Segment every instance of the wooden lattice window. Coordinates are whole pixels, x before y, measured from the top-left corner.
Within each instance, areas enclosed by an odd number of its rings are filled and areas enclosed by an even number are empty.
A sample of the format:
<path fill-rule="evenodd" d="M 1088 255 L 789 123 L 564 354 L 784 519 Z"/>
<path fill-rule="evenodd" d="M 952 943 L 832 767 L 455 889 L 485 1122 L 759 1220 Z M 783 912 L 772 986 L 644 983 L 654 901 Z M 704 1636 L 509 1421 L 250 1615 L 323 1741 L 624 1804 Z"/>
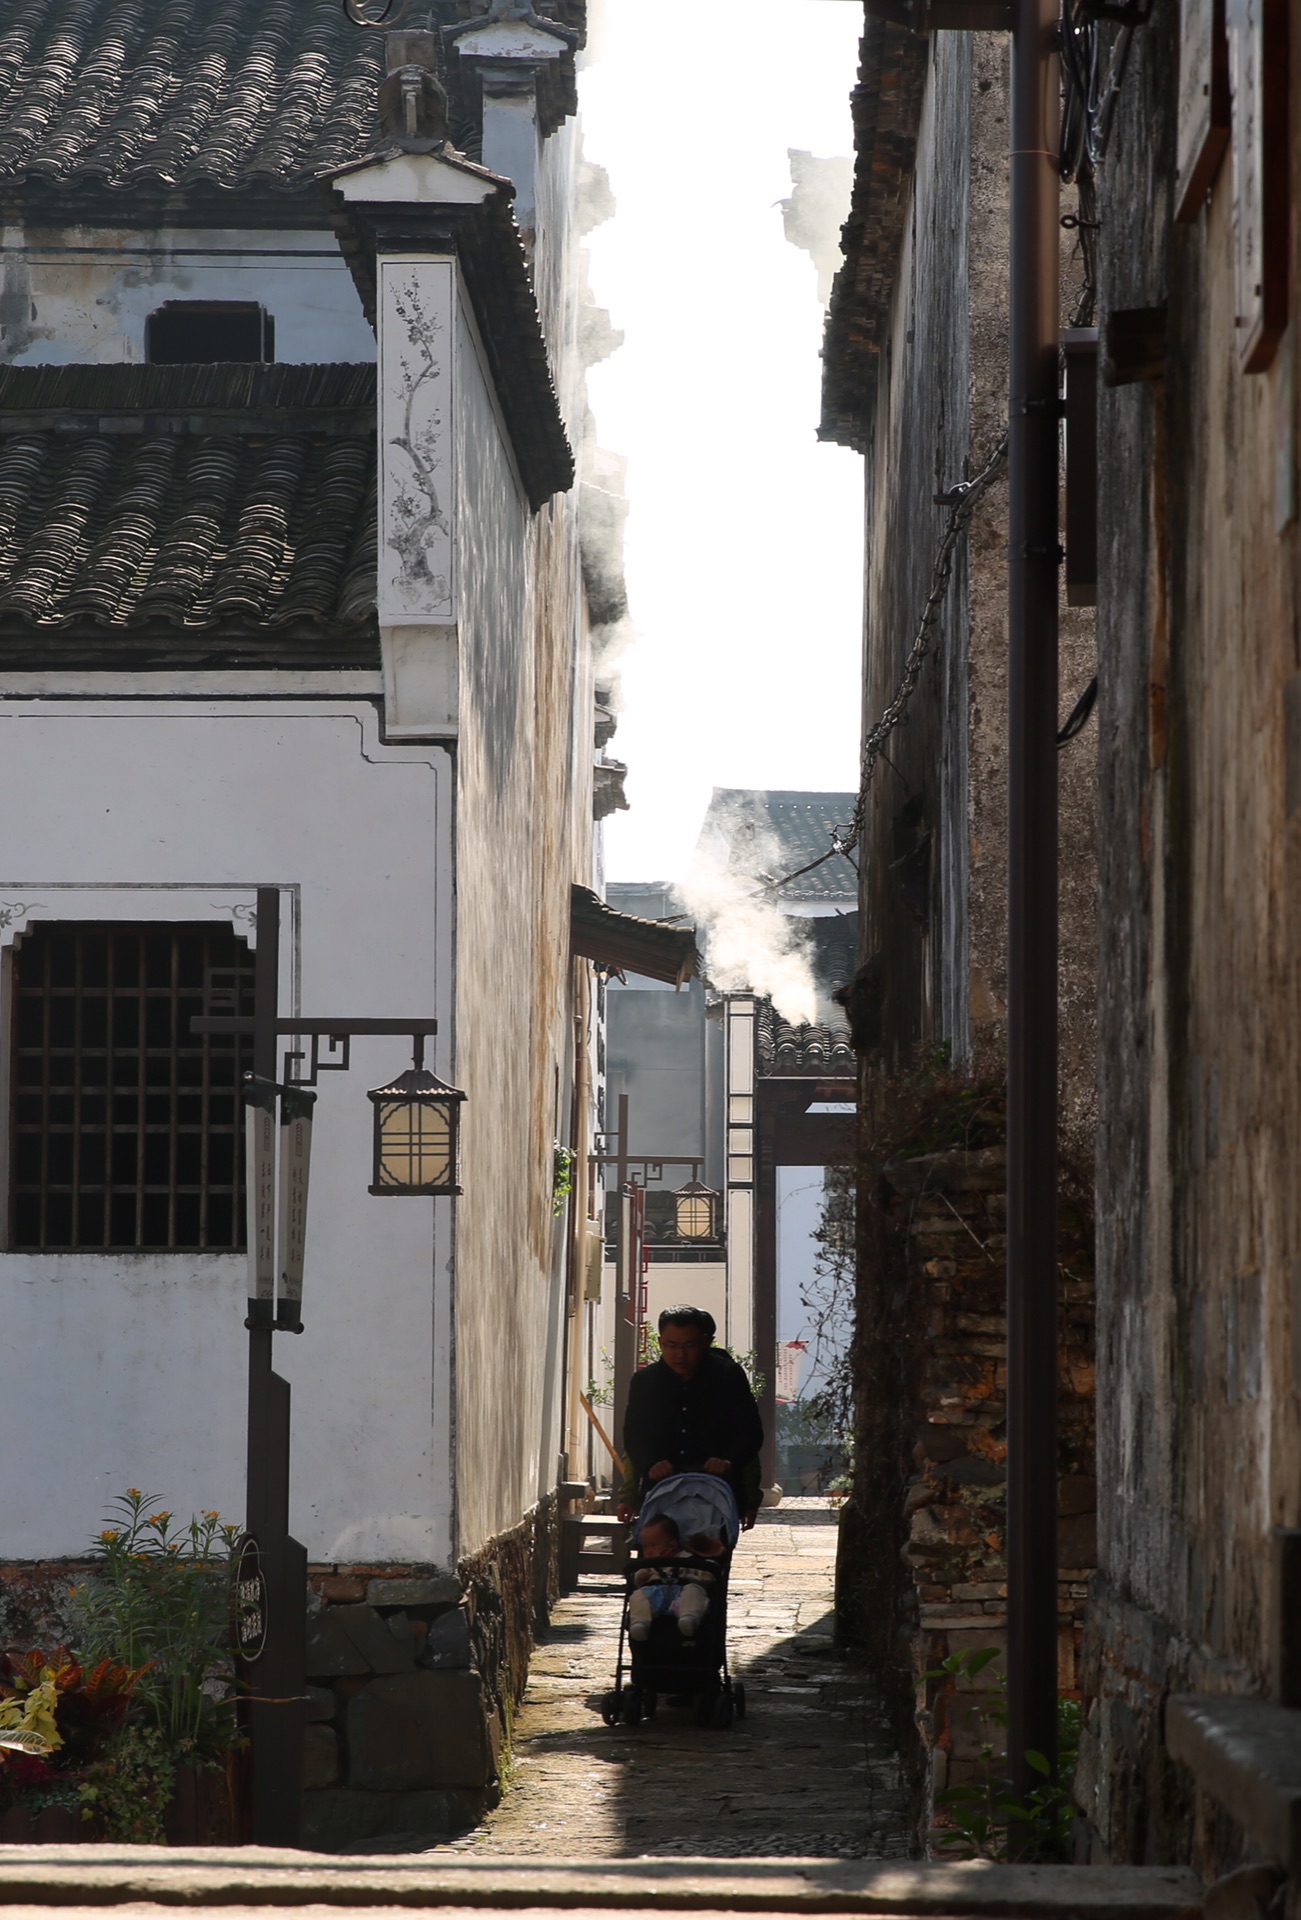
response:
<path fill-rule="evenodd" d="M 14 1250 L 236 1251 L 245 1245 L 241 1080 L 248 1061 L 248 1042 L 193 1036 L 191 1018 L 209 1012 L 252 1011 L 252 957 L 246 943 L 225 927 L 187 925 L 82 925 L 58 923 L 28 931 L 14 953 L 8 1244 Z"/>

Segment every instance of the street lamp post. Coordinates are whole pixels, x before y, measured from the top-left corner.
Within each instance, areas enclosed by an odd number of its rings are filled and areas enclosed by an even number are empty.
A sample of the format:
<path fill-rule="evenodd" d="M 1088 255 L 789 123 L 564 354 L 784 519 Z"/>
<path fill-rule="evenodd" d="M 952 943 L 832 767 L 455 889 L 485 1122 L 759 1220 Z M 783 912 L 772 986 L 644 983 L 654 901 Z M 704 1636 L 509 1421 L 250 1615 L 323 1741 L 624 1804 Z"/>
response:
<path fill-rule="evenodd" d="M 275 1332 L 301 1333 L 303 1259 L 314 1084 L 321 1071 L 347 1071 L 352 1037 L 401 1036 L 413 1041 L 414 1067 L 368 1095 L 375 1107 L 372 1194 L 458 1195 L 459 1114 L 465 1095 L 423 1068 L 424 1042 L 438 1031 L 436 1020 L 282 1019 L 278 1011 L 280 905 L 278 888 L 257 889 L 253 1015 L 209 1015 L 191 1022 L 196 1034 L 252 1037 L 252 1070 L 245 1082 L 248 1236 L 251 1285 L 248 1306 L 249 1362 L 245 1532 L 236 1567 L 236 1638 L 246 1684 L 245 1704 L 252 1756 L 253 1841 L 261 1845 L 296 1846 L 300 1843 L 306 1710 L 306 1549 L 289 1535 L 290 1386 L 272 1366 Z M 281 1036 L 310 1041 L 310 1048 L 286 1053 L 283 1080 L 277 1080 L 277 1047 Z"/>

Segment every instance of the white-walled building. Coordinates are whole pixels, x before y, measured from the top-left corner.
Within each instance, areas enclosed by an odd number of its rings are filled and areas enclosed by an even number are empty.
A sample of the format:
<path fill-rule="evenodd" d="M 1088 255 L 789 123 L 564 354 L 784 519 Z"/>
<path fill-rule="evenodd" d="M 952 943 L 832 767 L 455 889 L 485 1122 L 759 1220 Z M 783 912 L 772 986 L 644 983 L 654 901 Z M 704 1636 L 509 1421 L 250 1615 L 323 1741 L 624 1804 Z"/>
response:
<path fill-rule="evenodd" d="M 238 1044 L 192 1035 L 215 981 L 252 964 L 258 887 L 280 891 L 282 1014 L 439 1021 L 428 1065 L 465 1090 L 461 1199 L 370 1198 L 370 1088 L 410 1064 L 403 1041 L 356 1039 L 349 1072 L 320 1080 L 302 1338 L 279 1337 L 275 1362 L 294 1387 L 292 1526 L 313 1562 L 316 1600 L 404 1611 L 417 1649 L 464 1587 L 482 1712 L 426 1755 L 385 1766 L 339 1709 L 312 1730 L 310 1838 L 447 1827 L 491 1791 L 496 1735 L 548 1576 L 556 1492 L 575 1438 L 572 1366 L 585 1248 L 583 1219 L 553 1205 L 557 1143 L 586 1158 L 593 1109 L 588 962 L 571 948 L 571 888 L 593 883 L 594 678 L 572 490 L 584 401 L 577 337 L 573 92 L 584 0 L 516 7 L 438 0 L 424 32 L 363 32 L 330 0 L 289 0 L 275 8 L 19 0 L 0 29 L 0 916 L 3 1059 L 0 1292 L 11 1354 L 0 1431 L 7 1471 L 0 1557 L 41 1570 L 82 1552 L 115 1493 L 142 1485 L 178 1511 L 243 1509 L 246 1273 Z M 342 1667 L 327 1605 L 315 1627 L 322 1685 Z"/>

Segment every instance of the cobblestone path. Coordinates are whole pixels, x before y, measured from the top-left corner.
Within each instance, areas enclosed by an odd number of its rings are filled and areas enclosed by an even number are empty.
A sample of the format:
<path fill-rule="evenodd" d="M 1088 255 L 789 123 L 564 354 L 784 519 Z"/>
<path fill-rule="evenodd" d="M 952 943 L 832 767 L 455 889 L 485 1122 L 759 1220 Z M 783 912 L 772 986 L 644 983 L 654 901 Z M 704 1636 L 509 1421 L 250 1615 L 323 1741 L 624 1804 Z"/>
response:
<path fill-rule="evenodd" d="M 622 1583 L 590 1574 L 555 1611 L 549 1636 L 535 1651 L 526 1700 L 516 1722 L 511 1776 L 503 1802 L 479 1829 L 437 1852 L 591 1858 L 675 1855 L 901 1857 L 909 1853 L 907 1796 L 882 1712 L 831 1646 L 836 1527 L 828 1501 L 802 1498 L 761 1512 L 755 1531 L 743 1538 L 733 1563 L 729 1607 L 729 1650 L 733 1674 L 747 1686 L 747 1716 L 725 1732 L 698 1728 L 689 1712 L 661 1704 L 654 1722 L 607 1730 L 599 1716 L 599 1699 L 613 1684 Z"/>

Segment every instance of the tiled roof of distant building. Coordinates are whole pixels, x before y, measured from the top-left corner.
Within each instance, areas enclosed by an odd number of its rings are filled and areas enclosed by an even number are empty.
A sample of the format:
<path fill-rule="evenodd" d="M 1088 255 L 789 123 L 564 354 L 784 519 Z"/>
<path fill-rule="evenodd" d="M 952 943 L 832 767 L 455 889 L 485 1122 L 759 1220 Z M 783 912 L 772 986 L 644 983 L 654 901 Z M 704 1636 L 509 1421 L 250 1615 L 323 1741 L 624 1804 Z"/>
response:
<path fill-rule="evenodd" d="M 789 1074 L 803 1076 L 824 1074 L 852 1079 L 856 1073 L 856 1064 L 847 1027 L 818 1024 L 792 1024 L 777 1014 L 770 1000 L 764 999 L 758 1002 L 757 1043 L 761 1071 L 766 1075 Z"/>
<path fill-rule="evenodd" d="M 88 648 L 118 666 L 147 655 L 209 663 L 377 664 L 375 613 L 375 370 L 373 366 L 213 365 L 7 368 L 0 371 L 0 658 L 7 666 L 85 663 Z"/>
<path fill-rule="evenodd" d="M 262 183 L 294 190 L 364 156 L 378 139 L 377 92 L 383 65 L 383 34 L 359 30 L 346 19 L 340 0 L 8 0 L 0 30 L 0 191 L 27 181 L 57 188 L 76 180 L 110 187 L 206 185 L 231 191 Z"/>
<path fill-rule="evenodd" d="M 760 880 L 778 879 L 820 859 L 831 850 L 833 829 L 846 830 L 853 817 L 856 799 L 853 793 L 792 790 L 714 789 L 702 826 L 700 844 L 727 847 L 729 868 Z M 837 854 L 773 894 L 774 903 L 795 909 L 796 903 L 855 904 L 857 899 L 857 875 L 849 860 Z"/>

